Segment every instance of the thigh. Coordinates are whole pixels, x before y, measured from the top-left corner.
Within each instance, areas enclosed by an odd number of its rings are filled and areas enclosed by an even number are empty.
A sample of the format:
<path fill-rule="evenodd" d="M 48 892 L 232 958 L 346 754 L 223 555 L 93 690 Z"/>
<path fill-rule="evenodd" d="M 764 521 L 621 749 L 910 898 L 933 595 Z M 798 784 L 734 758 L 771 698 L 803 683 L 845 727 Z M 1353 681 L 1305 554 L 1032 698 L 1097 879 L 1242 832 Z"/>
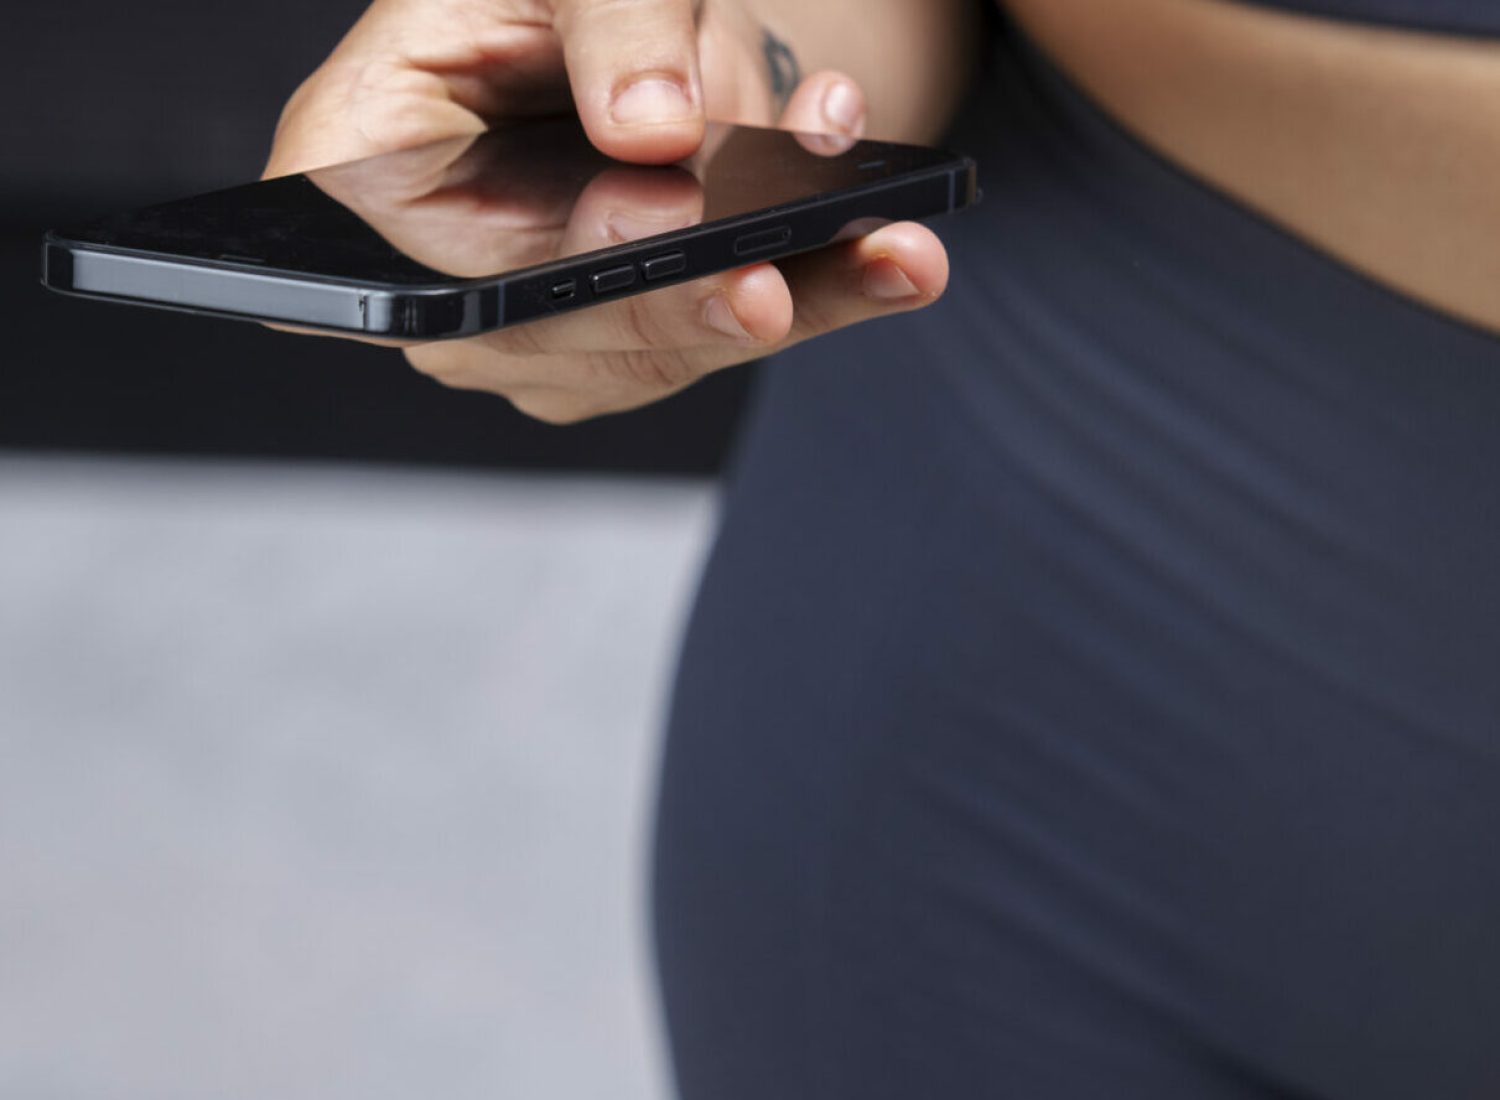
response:
<path fill-rule="evenodd" d="M 796 362 L 775 375 L 744 458 L 683 650 L 662 776 L 655 869 L 656 945 L 673 1055 L 684 1100 L 966 1096 L 1054 1099 L 1500 1096 L 1500 865 L 1491 855 L 1500 824 L 1500 776 L 1476 745 L 1380 710 L 1325 674 L 1268 648 L 1214 607 L 1160 586 L 1153 554 L 1121 556 L 1070 526 L 1089 522 L 991 453 L 977 457 L 937 388 L 912 386 L 865 348 L 859 390 Z"/>
<path fill-rule="evenodd" d="M 751 460 L 743 470 L 683 648 L 664 764 L 657 828 L 654 891 L 656 948 L 675 1067 L 683 1100 L 872 1100 L 931 1096 L 1223 1100 L 1290 1095 L 1221 1049 L 1195 1026 L 1176 978 L 1175 916 L 1161 914 L 1110 860 L 1146 859 L 1156 871 L 1182 844 L 1174 827 L 1084 760 L 1057 758 L 989 694 L 972 698 L 974 667 L 933 671 L 934 650 L 992 655 L 1023 681 L 1054 655 L 1046 645 L 1026 658 L 982 624 L 990 606 L 958 619 L 932 604 L 932 539 L 944 537 L 941 500 L 888 448 L 871 454 L 868 440 L 813 433 L 803 454 L 794 420 L 811 411 L 800 397 L 760 427 L 774 470 Z M 928 636 L 933 614 L 947 616 L 945 641 Z M 858 463 L 829 462 L 828 454 L 862 455 Z"/>

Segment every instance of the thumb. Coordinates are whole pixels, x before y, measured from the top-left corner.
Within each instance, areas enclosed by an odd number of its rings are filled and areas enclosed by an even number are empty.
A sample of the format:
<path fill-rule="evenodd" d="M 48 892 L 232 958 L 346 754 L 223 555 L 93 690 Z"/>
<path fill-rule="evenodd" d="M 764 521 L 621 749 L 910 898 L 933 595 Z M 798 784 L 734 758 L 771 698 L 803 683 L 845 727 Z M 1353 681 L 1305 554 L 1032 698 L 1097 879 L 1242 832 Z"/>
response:
<path fill-rule="evenodd" d="M 652 164 L 671 163 L 693 154 L 703 139 L 705 122 L 693 0 L 636 0 L 630 4 L 612 0 L 555 0 L 555 27 L 562 41 L 566 65 L 578 112 L 591 141 L 605 154 L 627 161 Z"/>

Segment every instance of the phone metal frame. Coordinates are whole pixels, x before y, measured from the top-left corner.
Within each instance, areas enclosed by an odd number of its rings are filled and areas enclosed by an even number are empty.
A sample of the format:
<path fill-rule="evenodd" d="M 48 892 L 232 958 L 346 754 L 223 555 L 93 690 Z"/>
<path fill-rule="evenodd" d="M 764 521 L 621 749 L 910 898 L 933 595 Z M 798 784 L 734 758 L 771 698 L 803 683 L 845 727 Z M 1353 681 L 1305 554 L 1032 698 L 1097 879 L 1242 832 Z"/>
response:
<path fill-rule="evenodd" d="M 460 338 L 700 278 L 756 262 L 779 259 L 828 245 L 851 225 L 867 219 L 912 220 L 956 211 L 979 200 L 976 166 L 971 159 L 953 154 L 951 160 L 903 176 L 889 177 L 742 216 L 707 223 L 494 276 L 418 286 L 362 281 L 260 267 L 248 262 L 211 261 L 111 247 L 69 238 L 65 232 L 49 231 L 43 242 L 42 283 L 60 293 L 212 316 L 286 324 L 334 332 L 409 341 Z M 642 264 L 675 253 L 683 255 L 681 269 L 647 280 Z M 614 290 L 595 290 L 594 276 L 634 268 L 633 281 Z M 571 282 L 571 294 L 558 295 Z"/>

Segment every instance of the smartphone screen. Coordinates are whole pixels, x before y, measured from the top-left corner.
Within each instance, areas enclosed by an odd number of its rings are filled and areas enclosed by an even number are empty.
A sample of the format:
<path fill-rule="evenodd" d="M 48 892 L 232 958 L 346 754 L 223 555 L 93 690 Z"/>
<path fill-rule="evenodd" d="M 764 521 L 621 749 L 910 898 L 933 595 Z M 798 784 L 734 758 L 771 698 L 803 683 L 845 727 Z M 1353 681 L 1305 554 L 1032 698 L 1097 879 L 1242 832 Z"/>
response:
<path fill-rule="evenodd" d="M 813 247 L 857 227 L 860 219 L 921 216 L 962 205 L 970 198 L 951 154 L 919 147 L 711 123 L 701 151 L 681 164 L 659 167 L 628 166 L 598 153 L 572 118 L 537 121 L 138 210 L 50 236 L 67 251 L 67 266 L 45 280 L 58 289 L 259 318 L 422 336 L 458 335 Z M 441 300 L 444 293 L 477 287 L 509 291 L 505 301 Z M 379 292 L 379 300 L 343 296 L 338 320 L 319 314 L 334 308 L 339 288 Z M 404 290 L 421 293 L 421 310 L 389 299 Z M 240 275 L 208 285 L 203 270 Z M 730 237 L 702 232 L 715 227 L 736 230 Z M 920 178 L 929 182 L 920 199 L 912 189 Z M 122 268 L 121 254 L 146 262 Z"/>

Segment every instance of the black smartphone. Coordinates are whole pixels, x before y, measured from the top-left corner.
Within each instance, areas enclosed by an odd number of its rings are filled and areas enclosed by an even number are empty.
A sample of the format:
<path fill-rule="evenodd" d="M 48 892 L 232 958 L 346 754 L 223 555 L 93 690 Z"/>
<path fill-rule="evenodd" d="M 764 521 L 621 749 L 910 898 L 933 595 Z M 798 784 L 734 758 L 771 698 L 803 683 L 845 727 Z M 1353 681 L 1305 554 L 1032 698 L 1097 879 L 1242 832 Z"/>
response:
<path fill-rule="evenodd" d="M 399 340 L 429 340 L 470 335 L 820 247 L 891 220 L 917 219 L 953 211 L 977 200 L 975 167 L 966 157 L 915 146 L 713 123 L 698 155 L 675 166 L 645 167 L 616 163 L 593 149 L 575 118 L 533 122 L 132 211 L 46 234 L 42 282 L 53 290 L 95 298 Z"/>

